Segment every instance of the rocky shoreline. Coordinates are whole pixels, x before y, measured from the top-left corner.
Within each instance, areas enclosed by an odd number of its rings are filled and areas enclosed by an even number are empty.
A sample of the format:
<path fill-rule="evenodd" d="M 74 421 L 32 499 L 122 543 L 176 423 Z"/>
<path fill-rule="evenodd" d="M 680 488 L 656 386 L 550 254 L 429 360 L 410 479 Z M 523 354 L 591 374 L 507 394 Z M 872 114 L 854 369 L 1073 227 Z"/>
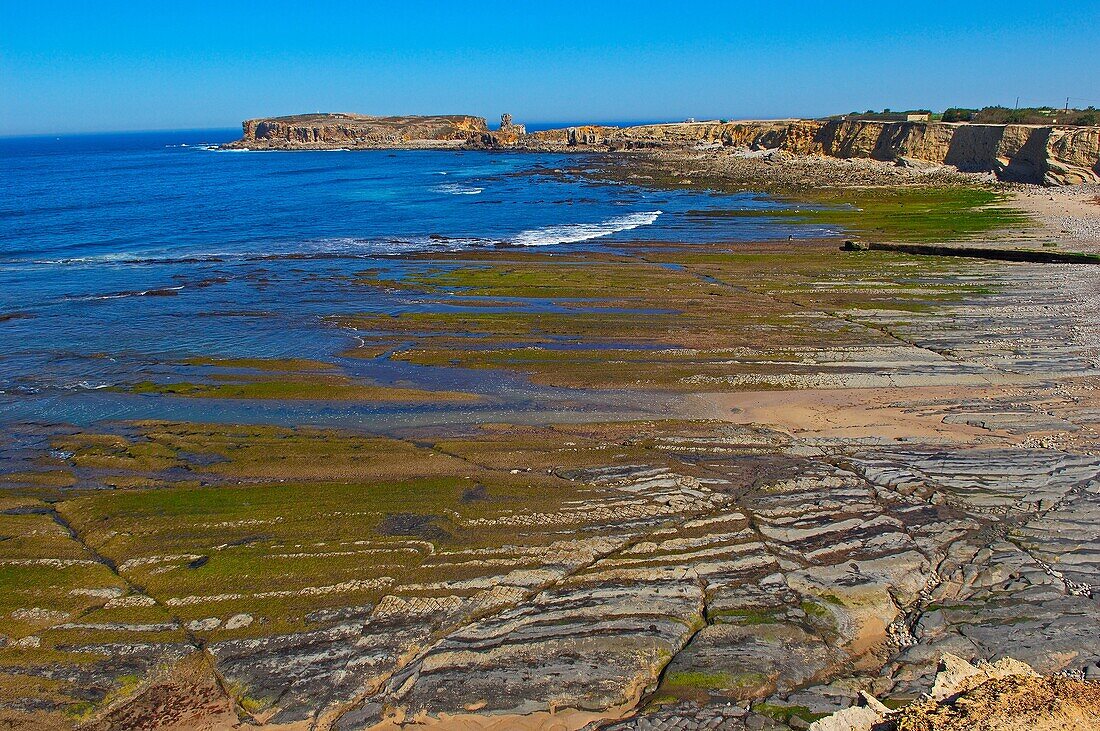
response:
<path fill-rule="evenodd" d="M 916 256 L 903 251 L 840 250 L 840 239 L 628 244 L 601 250 L 478 250 L 387 257 L 384 266 L 357 263 L 354 277 L 322 282 L 397 305 L 383 313 L 333 312 L 324 321 L 357 336 L 339 366 L 305 359 L 197 360 L 215 383 L 280 379 L 317 391 L 354 384 L 348 360 L 521 376 L 544 387 L 674 399 L 675 409 L 643 420 L 596 410 L 580 423 L 444 423 L 375 430 L 114 419 L 85 426 L 25 423 L 13 434 L 0 475 L 0 568 L 15 576 L 0 599 L 0 725 L 21 730 L 165 728 L 173 731 L 1022 731 L 1011 718 L 1002 725 L 974 725 L 1025 710 L 1027 730 L 1093 728 L 1100 708 L 1100 303 L 1092 269 L 1077 265 Z M 861 217 L 883 214 L 897 225 L 938 225 L 916 233 L 937 237 L 997 195 L 943 202 L 907 196 L 910 187 L 950 186 L 958 194 L 975 175 L 945 166 L 834 158 L 712 144 L 623 149 L 598 173 L 659 185 L 747 185 L 766 179 L 776 190 L 866 189 Z M 342 120 L 340 133 L 357 147 L 448 146 L 491 134 L 474 118 Z M 325 149 L 327 132 L 298 132 L 299 126 L 253 124 L 277 149 Z M 1086 189 L 1057 189 L 1081 205 L 1070 213 L 1090 221 Z M 247 398 L 247 390 L 188 392 L 188 398 Z M 418 399 L 443 401 L 447 392 L 415 391 Z M 149 398 L 184 398 L 147 388 Z M 897 208 L 918 209 L 896 224 Z"/>
<path fill-rule="evenodd" d="M 682 419 L 395 430 L 391 437 L 334 431 L 152 422 L 109 424 L 51 437 L 49 454 L 30 454 L 19 481 L 72 479 L 72 487 L 10 493 L 3 506 L 9 565 L 65 577 L 28 586 L 11 599 L 0 720 L 16 728 L 335 729 L 546 729 L 800 731 L 870 695 L 895 705 L 931 694 L 945 653 L 971 661 L 1011 657 L 1092 688 L 1100 673 L 1097 537 L 1100 476 L 1100 376 L 1094 274 L 1071 266 L 911 259 L 895 254 L 838 251 L 834 241 L 785 245 L 646 247 L 629 257 L 455 255 L 390 262 L 404 273 L 374 272 L 377 285 L 403 280 L 416 297 L 459 303 L 472 287 L 498 310 L 523 299 L 592 300 L 601 315 L 578 343 L 648 342 L 649 350 L 600 350 L 596 377 L 666 378 L 691 389 Z M 481 350 L 447 343 L 455 323 L 441 315 L 364 321 L 353 326 L 422 364 L 504 353 L 533 315 L 508 311 L 464 315 L 463 333 L 480 336 Z M 659 303 L 680 313 L 639 328 L 610 309 L 656 311 Z M 542 376 L 560 378 L 586 356 L 578 346 Z M 521 358 L 559 354 L 536 340 L 519 349 Z M 555 329 L 576 334 L 587 319 L 579 312 Z M 925 717 L 951 711 L 917 703 Z"/>
<path fill-rule="evenodd" d="M 484 118 L 468 116 L 424 117 L 373 117 L 343 114 L 317 114 L 245 121 L 242 139 L 225 146 L 230 149 L 272 150 L 433 148 L 448 147 L 558 151 L 691 150 L 705 154 L 732 150 L 763 154 L 784 153 L 774 160 L 814 157 L 885 162 L 904 167 L 946 166 L 961 172 L 993 174 L 998 180 L 1054 186 L 1100 183 L 1100 127 L 1070 127 L 1019 125 L 989 125 L 929 122 L 888 122 L 849 120 L 791 120 L 655 124 L 630 127 L 580 126 L 530 133 L 507 118 L 498 130 L 490 130 Z"/>
<path fill-rule="evenodd" d="M 464 115 L 412 116 L 397 116 L 381 117 L 353 114 L 309 114 L 247 120 L 242 123 L 243 139 L 224 145 L 222 149 L 281 150 L 386 149 L 416 147 L 449 147 L 465 145 L 490 131 L 484 118 Z"/>

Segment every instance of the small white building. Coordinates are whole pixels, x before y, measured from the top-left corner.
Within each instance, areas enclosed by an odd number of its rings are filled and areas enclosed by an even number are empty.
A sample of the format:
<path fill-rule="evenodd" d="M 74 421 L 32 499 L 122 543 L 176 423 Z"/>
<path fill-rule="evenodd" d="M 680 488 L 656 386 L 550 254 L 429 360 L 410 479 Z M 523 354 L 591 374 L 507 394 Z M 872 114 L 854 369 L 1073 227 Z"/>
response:
<path fill-rule="evenodd" d="M 927 113 L 912 113 L 908 114 L 907 113 L 906 122 L 929 122 L 931 118 L 931 115 Z"/>

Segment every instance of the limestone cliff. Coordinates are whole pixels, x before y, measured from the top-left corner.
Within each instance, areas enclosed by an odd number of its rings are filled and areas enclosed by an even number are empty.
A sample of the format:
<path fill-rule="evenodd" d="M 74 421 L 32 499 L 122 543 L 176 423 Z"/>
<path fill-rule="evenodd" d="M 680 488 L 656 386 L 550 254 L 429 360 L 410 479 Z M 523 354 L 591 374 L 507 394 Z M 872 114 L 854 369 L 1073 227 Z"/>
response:
<path fill-rule="evenodd" d="M 599 146 L 611 149 L 684 146 L 704 144 L 778 150 L 798 155 L 820 155 L 842 158 L 865 158 L 894 162 L 904 158 L 954 166 L 966 172 L 993 172 L 1002 180 L 1060 185 L 1100 181 L 1100 128 L 1017 125 L 986 125 L 846 120 L 777 120 L 771 121 L 678 123 L 626 127 L 586 126 L 535 133 L 529 136 L 544 144 L 575 147 Z"/>
<path fill-rule="evenodd" d="M 1074 127 L 848 120 L 782 120 L 659 124 L 622 127 L 591 125 L 529 133 L 505 114 L 500 130 L 490 130 L 484 118 L 466 115 L 381 117 L 349 114 L 312 114 L 249 120 L 243 123 L 243 137 L 226 148 L 276 150 L 349 148 L 356 149 L 440 147 L 551 149 L 625 149 L 709 146 L 783 151 L 791 154 L 871 159 L 889 162 L 919 161 L 953 166 L 965 172 L 994 172 L 1001 180 L 1056 185 L 1100 182 L 1100 127 Z"/>
<path fill-rule="evenodd" d="M 311 114 L 248 120 L 244 122 L 242 139 L 225 146 L 232 149 L 330 149 L 339 147 L 370 148 L 453 145 L 479 141 L 482 134 L 489 132 L 485 118 L 463 115 L 419 116 L 399 116 L 385 117 L 349 114 Z"/>

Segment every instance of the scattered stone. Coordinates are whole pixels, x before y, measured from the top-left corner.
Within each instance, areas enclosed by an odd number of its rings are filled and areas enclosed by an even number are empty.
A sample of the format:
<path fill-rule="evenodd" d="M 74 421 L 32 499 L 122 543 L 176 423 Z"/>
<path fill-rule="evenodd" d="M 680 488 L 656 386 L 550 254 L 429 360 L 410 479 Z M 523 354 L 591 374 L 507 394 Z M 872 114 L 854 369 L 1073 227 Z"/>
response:
<path fill-rule="evenodd" d="M 200 631 L 204 632 L 212 631 L 218 628 L 222 623 L 220 619 L 215 617 L 212 617 L 203 619 L 190 621 L 187 625 L 188 630 L 197 632 Z"/>
<path fill-rule="evenodd" d="M 253 623 L 253 618 L 251 614 L 243 613 L 232 615 L 225 623 L 225 629 L 229 630 L 233 630 L 247 627 Z"/>

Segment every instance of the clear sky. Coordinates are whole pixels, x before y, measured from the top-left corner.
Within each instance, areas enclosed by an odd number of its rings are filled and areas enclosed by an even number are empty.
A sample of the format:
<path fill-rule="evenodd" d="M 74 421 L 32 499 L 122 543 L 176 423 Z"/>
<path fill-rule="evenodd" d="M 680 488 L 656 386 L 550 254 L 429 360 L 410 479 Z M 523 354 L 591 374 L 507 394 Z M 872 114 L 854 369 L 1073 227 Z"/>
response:
<path fill-rule="evenodd" d="M 552 1 L 424 2 L 419 0 L 166 2 L 151 0 L 85 2 L 0 0 L 0 135 L 237 126 L 243 118 L 315 111 L 378 113 L 472 113 L 494 118 L 508 110 L 520 121 L 592 121 L 813 116 L 875 108 L 1013 105 L 1018 95 L 1023 105 L 1100 104 L 1100 0 L 1029 1 L 817 2 Z"/>

